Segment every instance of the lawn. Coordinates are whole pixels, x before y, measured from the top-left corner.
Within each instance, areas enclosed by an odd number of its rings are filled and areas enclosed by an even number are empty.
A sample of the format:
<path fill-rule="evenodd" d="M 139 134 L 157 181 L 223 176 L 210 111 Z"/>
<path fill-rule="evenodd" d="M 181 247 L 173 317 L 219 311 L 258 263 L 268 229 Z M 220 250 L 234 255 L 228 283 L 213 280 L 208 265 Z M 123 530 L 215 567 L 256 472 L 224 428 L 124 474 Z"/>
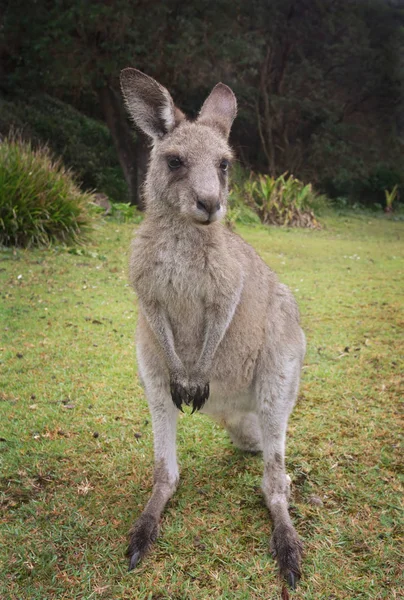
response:
<path fill-rule="evenodd" d="M 152 484 L 152 432 L 145 398 L 137 377 L 133 339 L 136 320 L 136 302 L 127 282 L 127 258 L 132 225 L 112 223 L 99 224 L 91 245 L 71 253 L 65 249 L 0 252 L 0 501 L 3 516 L 0 528 L 0 598 L 6 600 L 83 599 L 118 600 L 280 599 L 282 586 L 267 547 L 272 526 L 259 490 L 263 459 L 234 450 L 224 430 L 202 415 L 180 415 L 178 450 L 183 479 L 163 518 L 160 536 L 152 552 L 136 570 L 128 574 L 124 555 L 127 531 L 147 500 Z M 404 223 L 367 215 L 328 215 L 323 231 L 241 227 L 237 230 L 290 286 L 299 302 L 308 348 L 298 403 L 290 421 L 287 451 L 287 468 L 293 482 L 292 511 L 294 522 L 306 545 L 302 580 L 292 599 L 397 599 L 403 597 L 400 538 L 401 497 L 400 490 L 399 406 L 403 367 L 403 255 Z"/>

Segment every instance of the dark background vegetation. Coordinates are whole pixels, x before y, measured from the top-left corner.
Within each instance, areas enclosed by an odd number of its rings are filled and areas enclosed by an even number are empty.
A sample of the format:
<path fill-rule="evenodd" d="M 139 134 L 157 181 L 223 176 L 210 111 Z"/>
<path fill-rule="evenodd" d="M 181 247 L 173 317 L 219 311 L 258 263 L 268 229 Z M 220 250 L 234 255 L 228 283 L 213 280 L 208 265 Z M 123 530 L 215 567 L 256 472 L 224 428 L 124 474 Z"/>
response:
<path fill-rule="evenodd" d="M 384 189 L 403 184 L 404 100 L 403 96 L 404 50 L 404 2 L 397 0 L 218 0 L 214 1 L 95 0 L 4 0 L 0 33 L 0 134 L 6 135 L 12 126 L 34 141 L 44 141 L 76 171 L 85 189 L 95 188 L 117 201 L 139 202 L 138 190 L 147 157 L 147 144 L 139 134 L 135 135 L 126 117 L 119 93 L 118 75 L 122 68 L 134 65 L 167 86 L 180 108 L 195 116 L 208 92 L 220 80 L 231 86 L 239 99 L 239 114 L 231 137 L 240 159 L 248 168 L 277 175 L 287 171 L 334 197 L 367 204 L 383 203 Z"/>

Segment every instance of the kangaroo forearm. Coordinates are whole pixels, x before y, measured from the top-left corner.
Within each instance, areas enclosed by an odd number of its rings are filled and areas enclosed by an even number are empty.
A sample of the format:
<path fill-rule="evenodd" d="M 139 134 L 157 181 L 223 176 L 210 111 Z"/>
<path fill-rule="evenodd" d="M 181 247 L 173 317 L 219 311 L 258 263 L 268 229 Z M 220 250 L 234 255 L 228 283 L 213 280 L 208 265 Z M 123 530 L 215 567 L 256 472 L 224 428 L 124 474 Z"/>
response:
<path fill-rule="evenodd" d="M 222 320 L 219 328 L 214 316 L 213 315 L 209 317 L 209 322 L 206 327 L 204 343 L 198 362 L 199 368 L 204 371 L 210 370 L 211 365 L 218 347 L 224 336 L 231 319 L 227 320 Z"/>
<path fill-rule="evenodd" d="M 164 310 L 158 304 L 148 305 L 146 311 L 141 303 L 142 310 L 150 327 L 155 335 L 162 348 L 163 349 L 169 371 L 174 372 L 183 369 L 183 366 L 181 360 L 175 351 L 174 339 L 171 326 L 168 318 Z"/>
<path fill-rule="evenodd" d="M 218 347 L 224 336 L 232 320 L 240 299 L 242 287 L 242 281 L 231 296 L 226 299 L 222 297 L 218 302 L 213 305 L 206 307 L 205 318 L 206 322 L 203 347 L 198 361 L 198 365 L 200 369 L 205 371 L 210 370 L 212 362 Z"/>
<path fill-rule="evenodd" d="M 226 330 L 223 327 L 222 335 L 218 335 L 218 331 L 213 327 L 208 327 L 205 334 L 205 339 L 203 348 L 197 364 L 200 369 L 205 372 L 210 370 L 215 353 Z"/>

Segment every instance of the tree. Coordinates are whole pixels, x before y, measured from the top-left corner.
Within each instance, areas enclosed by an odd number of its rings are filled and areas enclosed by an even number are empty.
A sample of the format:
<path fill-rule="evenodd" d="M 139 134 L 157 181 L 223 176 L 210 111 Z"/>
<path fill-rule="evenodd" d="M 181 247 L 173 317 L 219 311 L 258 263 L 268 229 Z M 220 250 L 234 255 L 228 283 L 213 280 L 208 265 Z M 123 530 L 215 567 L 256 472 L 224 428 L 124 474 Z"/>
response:
<path fill-rule="evenodd" d="M 380 162 L 392 165 L 402 162 L 402 148 L 398 143 L 402 111 L 402 66 L 394 54 L 403 50 L 402 32 L 404 10 L 400 0 L 375 0 L 371 2 L 347 0 L 218 0 L 213 3 L 208 0 L 165 0 L 37 0 L 30 3 L 15 0 L 9 2 L 0 36 L 0 55 L 7 83 L 2 86 L 9 91 L 45 90 L 90 115 L 105 120 L 112 134 L 132 202 L 139 202 L 137 191 L 139 180 L 138 165 L 144 164 L 145 142 L 138 137 L 135 142 L 121 102 L 118 81 L 119 71 L 127 65 L 136 66 L 167 86 L 180 106 L 194 115 L 212 86 L 221 80 L 233 87 L 239 100 L 239 116 L 233 130 L 233 140 L 245 162 L 257 169 L 277 174 L 287 171 L 322 184 L 361 177 L 366 179 Z"/>
<path fill-rule="evenodd" d="M 130 202 L 139 204 L 136 144 L 118 92 L 117 77 L 121 68 L 129 63 L 138 39 L 133 3 L 125 0 L 110 2 L 95 2 L 56 0 L 38 0 L 32 3 L 16 0 L 9 3 L 5 15 L 1 47 L 2 60 L 8 79 L 6 85 L 8 92 L 23 89 L 24 93 L 44 90 L 82 109 L 91 115 L 95 114 L 104 119 L 110 130 L 127 184 Z"/>

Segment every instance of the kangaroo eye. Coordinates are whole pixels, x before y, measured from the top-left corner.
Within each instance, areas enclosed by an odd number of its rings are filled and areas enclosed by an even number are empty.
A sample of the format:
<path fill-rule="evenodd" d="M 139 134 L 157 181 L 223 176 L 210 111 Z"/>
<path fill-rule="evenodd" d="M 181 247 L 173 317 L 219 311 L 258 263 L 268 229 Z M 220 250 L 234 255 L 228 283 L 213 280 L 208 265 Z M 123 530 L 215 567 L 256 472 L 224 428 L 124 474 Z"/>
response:
<path fill-rule="evenodd" d="M 228 171 L 229 163 L 230 162 L 226 159 L 223 159 L 220 163 L 220 168 L 224 173 Z"/>
<path fill-rule="evenodd" d="M 181 159 L 178 157 L 169 157 L 168 160 L 168 165 L 171 170 L 175 170 L 179 168 L 182 164 Z"/>

